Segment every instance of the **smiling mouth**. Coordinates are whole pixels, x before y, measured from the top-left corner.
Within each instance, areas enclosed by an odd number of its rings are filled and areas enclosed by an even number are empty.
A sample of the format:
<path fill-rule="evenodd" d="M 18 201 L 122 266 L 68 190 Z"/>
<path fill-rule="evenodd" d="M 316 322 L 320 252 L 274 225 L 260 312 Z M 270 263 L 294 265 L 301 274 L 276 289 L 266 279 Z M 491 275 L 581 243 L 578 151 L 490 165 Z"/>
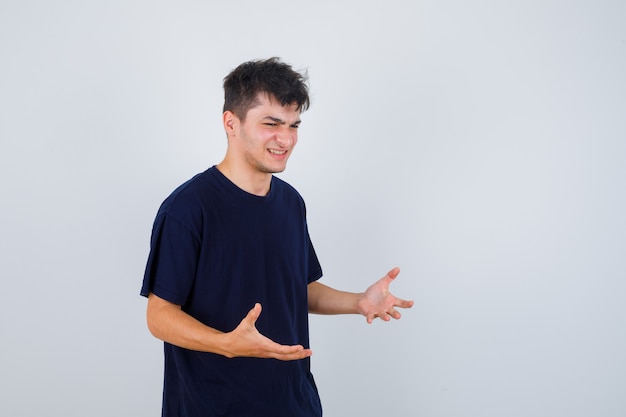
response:
<path fill-rule="evenodd" d="M 279 150 L 269 149 L 268 152 L 274 155 L 283 155 L 287 153 L 287 151 L 285 150 Z"/>

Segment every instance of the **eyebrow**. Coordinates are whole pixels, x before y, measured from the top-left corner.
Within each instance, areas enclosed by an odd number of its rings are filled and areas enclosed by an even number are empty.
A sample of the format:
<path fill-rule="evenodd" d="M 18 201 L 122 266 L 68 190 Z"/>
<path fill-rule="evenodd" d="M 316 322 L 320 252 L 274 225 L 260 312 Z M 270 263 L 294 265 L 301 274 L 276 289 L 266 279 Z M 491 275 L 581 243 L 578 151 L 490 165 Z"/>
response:
<path fill-rule="evenodd" d="M 271 116 L 267 116 L 263 119 L 269 119 L 278 124 L 285 124 L 287 123 L 283 120 L 279 118 Z M 301 120 L 297 119 L 292 125 L 297 125 L 301 124 Z"/>

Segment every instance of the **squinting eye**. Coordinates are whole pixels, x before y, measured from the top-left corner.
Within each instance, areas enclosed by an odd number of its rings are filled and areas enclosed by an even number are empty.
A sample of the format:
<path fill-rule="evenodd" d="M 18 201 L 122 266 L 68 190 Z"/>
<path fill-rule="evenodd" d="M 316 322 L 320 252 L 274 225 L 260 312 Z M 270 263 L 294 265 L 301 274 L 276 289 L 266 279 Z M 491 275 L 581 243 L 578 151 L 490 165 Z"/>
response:
<path fill-rule="evenodd" d="M 277 123 L 263 123 L 267 126 L 269 126 L 273 127 L 277 126 Z"/>

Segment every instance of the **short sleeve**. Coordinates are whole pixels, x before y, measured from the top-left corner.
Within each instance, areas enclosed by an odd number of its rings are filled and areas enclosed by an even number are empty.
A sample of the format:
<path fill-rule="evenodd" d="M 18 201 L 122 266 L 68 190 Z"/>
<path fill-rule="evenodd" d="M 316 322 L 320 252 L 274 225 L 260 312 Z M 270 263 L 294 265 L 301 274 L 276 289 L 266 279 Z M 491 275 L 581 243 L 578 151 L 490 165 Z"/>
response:
<path fill-rule="evenodd" d="M 318 280 L 322 275 L 322 269 L 314 248 L 307 230 L 306 236 L 308 244 L 308 252 L 307 256 L 308 260 L 308 269 L 307 273 L 308 283 L 311 283 Z"/>
<path fill-rule="evenodd" d="M 159 297 L 178 305 L 184 305 L 193 286 L 198 260 L 200 242 L 198 237 L 191 228 L 173 216 L 166 213 L 159 213 L 154 223 L 151 239 L 150 250 L 140 295 L 147 296 L 152 292 Z"/>

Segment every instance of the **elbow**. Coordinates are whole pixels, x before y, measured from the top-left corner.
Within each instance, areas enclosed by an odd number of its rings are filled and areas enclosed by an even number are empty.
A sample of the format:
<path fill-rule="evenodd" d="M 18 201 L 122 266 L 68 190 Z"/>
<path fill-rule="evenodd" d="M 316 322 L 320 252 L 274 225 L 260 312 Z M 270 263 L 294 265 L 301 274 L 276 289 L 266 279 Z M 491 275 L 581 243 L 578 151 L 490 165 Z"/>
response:
<path fill-rule="evenodd" d="M 323 287 L 317 282 L 313 282 L 308 285 L 307 303 L 308 309 L 309 314 L 322 314 L 321 307 L 320 302 L 321 304 L 322 296 L 320 291 Z"/>
<path fill-rule="evenodd" d="M 313 300 L 310 299 L 312 298 L 309 298 L 308 303 L 308 310 L 309 314 L 319 314 L 320 312 L 319 306 L 318 303 Z"/>
<path fill-rule="evenodd" d="M 148 307 L 146 313 L 146 324 L 148 329 L 153 336 L 157 338 L 161 339 L 160 334 L 158 329 L 157 320 L 155 316 L 154 308 L 150 308 L 150 303 L 148 303 Z"/>
<path fill-rule="evenodd" d="M 155 337 L 161 339 L 159 336 L 158 326 L 156 324 L 152 314 L 151 314 L 149 310 L 148 311 L 146 315 L 146 321 L 147 327 L 150 333 Z"/>
<path fill-rule="evenodd" d="M 163 328 L 162 323 L 164 318 L 164 314 L 167 314 L 165 310 L 168 303 L 152 293 L 149 294 L 146 312 L 146 322 L 148 329 L 153 336 L 161 340 L 164 340 Z"/>

